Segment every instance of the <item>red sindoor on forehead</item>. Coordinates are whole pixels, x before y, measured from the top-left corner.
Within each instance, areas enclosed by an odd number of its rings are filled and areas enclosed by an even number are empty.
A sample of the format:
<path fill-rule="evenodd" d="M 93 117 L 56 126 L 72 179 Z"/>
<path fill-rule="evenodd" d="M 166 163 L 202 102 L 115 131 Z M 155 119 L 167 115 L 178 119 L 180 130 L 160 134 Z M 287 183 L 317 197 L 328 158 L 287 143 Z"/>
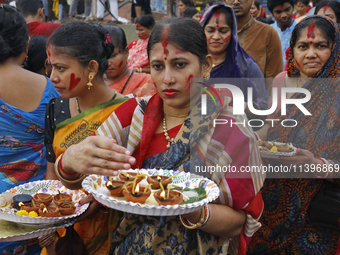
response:
<path fill-rule="evenodd" d="M 163 54 L 165 54 L 166 57 L 164 58 L 166 61 L 168 54 L 169 56 L 169 52 L 167 48 L 168 44 L 168 40 L 167 36 L 168 24 L 164 29 L 162 41 L 163 51 L 164 49 Z"/>
<path fill-rule="evenodd" d="M 329 6 L 329 3 L 327 3 L 326 6 L 323 7 L 323 14 L 324 12 L 324 15 L 327 10 Z"/>
<path fill-rule="evenodd" d="M 219 27 L 220 21 L 220 12 L 216 12 L 215 15 L 216 19 L 216 23 L 217 27 Z"/>
<path fill-rule="evenodd" d="M 315 26 L 314 22 L 315 20 L 313 19 L 307 30 L 307 38 L 310 39 L 314 39 L 315 37 Z"/>

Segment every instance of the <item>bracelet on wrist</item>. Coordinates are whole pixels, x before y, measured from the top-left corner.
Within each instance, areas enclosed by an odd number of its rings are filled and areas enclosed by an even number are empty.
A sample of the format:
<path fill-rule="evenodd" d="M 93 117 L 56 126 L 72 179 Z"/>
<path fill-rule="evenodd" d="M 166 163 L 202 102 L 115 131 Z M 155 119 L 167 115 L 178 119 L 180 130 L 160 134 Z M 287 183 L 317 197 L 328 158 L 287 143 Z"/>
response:
<path fill-rule="evenodd" d="M 79 174 L 78 178 L 74 179 L 66 179 L 66 178 L 62 176 L 61 171 L 60 173 L 59 163 L 61 156 L 61 154 L 57 159 L 54 166 L 55 166 L 55 172 L 60 181 L 62 181 L 66 183 L 72 184 L 77 183 L 83 180 L 86 176 L 87 175 Z"/>
<path fill-rule="evenodd" d="M 63 152 L 60 157 L 59 163 L 58 164 L 60 171 L 66 175 L 72 176 L 78 174 L 77 172 L 71 173 L 66 172 L 62 167 L 62 159 L 65 152 Z"/>
<path fill-rule="evenodd" d="M 191 222 L 181 215 L 179 216 L 180 220 L 184 227 L 185 227 L 189 229 L 196 229 L 204 227 L 206 225 L 210 218 L 210 207 L 207 205 L 206 205 L 202 207 L 201 212 L 200 218 L 196 224 L 191 223 Z"/>
<path fill-rule="evenodd" d="M 329 163 L 326 159 L 322 158 L 316 158 L 322 161 L 323 163 L 323 165 L 327 165 L 327 169 L 325 170 L 327 170 L 324 174 L 323 176 L 320 176 L 315 173 L 314 174 L 315 177 L 319 179 L 322 179 L 327 178 L 327 177 L 329 173 Z"/>

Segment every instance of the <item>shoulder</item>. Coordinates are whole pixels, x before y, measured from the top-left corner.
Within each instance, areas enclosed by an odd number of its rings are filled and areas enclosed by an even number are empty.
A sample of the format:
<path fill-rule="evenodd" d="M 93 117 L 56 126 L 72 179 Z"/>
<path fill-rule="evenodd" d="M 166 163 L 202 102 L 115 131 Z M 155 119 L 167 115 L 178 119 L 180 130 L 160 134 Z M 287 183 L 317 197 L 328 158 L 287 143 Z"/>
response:
<path fill-rule="evenodd" d="M 152 79 L 150 74 L 144 73 L 136 73 L 132 76 L 134 76 L 134 78 L 138 78 L 139 79 L 144 81 L 142 82 L 153 83 Z"/>
<path fill-rule="evenodd" d="M 286 77 L 286 73 L 288 72 L 284 71 L 280 73 L 274 78 L 285 78 Z"/>
<path fill-rule="evenodd" d="M 130 42 L 128 46 L 129 50 L 130 49 L 136 45 L 138 40 L 133 40 L 135 41 Z"/>

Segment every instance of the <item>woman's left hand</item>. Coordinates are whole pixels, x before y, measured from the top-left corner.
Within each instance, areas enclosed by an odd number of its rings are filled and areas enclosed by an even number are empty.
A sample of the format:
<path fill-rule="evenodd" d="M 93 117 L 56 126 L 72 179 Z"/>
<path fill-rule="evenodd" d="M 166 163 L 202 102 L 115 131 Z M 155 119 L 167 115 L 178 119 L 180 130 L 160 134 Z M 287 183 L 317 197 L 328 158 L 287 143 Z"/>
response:
<path fill-rule="evenodd" d="M 83 205 L 87 203 L 91 203 L 90 204 L 87 210 L 82 214 L 81 214 L 77 220 L 79 222 L 89 218 L 92 218 L 102 207 L 102 205 L 98 203 L 95 199 L 92 194 L 85 196 L 79 202 L 80 205 Z"/>

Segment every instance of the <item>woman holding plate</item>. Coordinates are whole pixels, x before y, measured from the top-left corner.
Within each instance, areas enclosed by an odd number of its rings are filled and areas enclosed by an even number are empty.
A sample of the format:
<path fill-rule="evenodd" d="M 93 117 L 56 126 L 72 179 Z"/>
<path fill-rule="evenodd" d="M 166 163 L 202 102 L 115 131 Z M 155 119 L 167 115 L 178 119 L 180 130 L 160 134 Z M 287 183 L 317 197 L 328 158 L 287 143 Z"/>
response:
<path fill-rule="evenodd" d="M 115 50 L 107 30 L 98 25 L 91 25 L 81 22 L 73 22 L 64 25 L 54 32 L 48 43 L 47 52 L 52 68 L 51 79 L 62 96 L 52 99 L 49 103 L 46 112 L 46 127 L 45 142 L 47 150 L 47 179 L 59 179 L 54 173 L 54 163 L 57 157 L 63 153 L 71 144 L 79 143 L 94 132 L 110 114 L 128 99 L 106 85 L 103 76 L 108 67 L 108 60 Z M 96 251 L 98 255 L 107 253 L 110 247 L 109 239 L 107 235 L 108 229 L 112 224 L 115 229 L 115 223 L 109 224 L 110 215 L 100 212 L 102 206 L 93 202 L 85 214 L 92 212 L 92 218 L 83 221 L 74 227 L 83 239 L 90 253 Z M 84 41 L 83 37 L 90 38 Z"/>
<path fill-rule="evenodd" d="M 67 187 L 75 189 L 81 187 L 81 180 L 85 174 L 95 174 L 107 176 L 116 176 L 118 169 L 159 168 L 188 172 L 196 166 L 205 165 L 234 166 L 237 170 L 244 166 L 258 166 L 262 164 L 255 137 L 250 127 L 220 125 L 213 128 L 212 123 L 215 118 L 242 122 L 246 117 L 233 115 L 229 97 L 222 97 L 217 106 L 209 107 L 207 115 L 201 116 L 201 87 L 192 85 L 191 78 L 208 78 L 212 67 L 212 59 L 207 50 L 207 43 L 204 31 L 195 20 L 186 18 L 175 18 L 156 25 L 149 39 L 148 52 L 151 68 L 151 75 L 158 93 L 152 97 L 131 99 L 118 108 L 103 124 L 97 131 L 97 136 L 88 137 L 81 145 L 72 145 L 56 160 L 56 172 Z M 264 177 L 261 173 L 251 173 L 234 174 L 227 172 L 216 172 L 209 177 L 220 187 L 220 195 L 217 203 L 205 205 L 202 209 L 181 216 L 157 217 L 141 216 L 125 213 L 113 235 L 110 254 L 148 253 L 153 254 L 167 253 L 196 254 L 205 254 L 209 252 L 217 254 L 245 254 L 251 236 L 260 226 L 258 222 L 262 209 L 261 189 Z"/>
<path fill-rule="evenodd" d="M 339 37 L 338 26 L 332 19 L 319 16 L 311 16 L 302 20 L 294 29 L 291 38 L 288 65 L 288 71 L 278 75 L 273 82 L 273 87 L 281 88 L 288 87 L 294 88 L 301 87 L 308 90 L 311 94 L 311 99 L 303 105 L 312 115 L 305 115 L 294 105 L 287 105 L 287 115 L 282 115 L 278 111 L 272 118 L 281 121 L 285 119 L 294 119 L 298 124 L 292 128 L 286 128 L 279 125 L 272 127 L 267 124 L 259 132 L 261 139 L 271 141 L 275 140 L 282 143 L 292 142 L 297 148 L 297 155 L 290 157 L 283 157 L 267 162 L 272 166 L 289 166 L 293 169 L 299 169 L 291 177 L 266 179 L 262 193 L 265 204 L 265 208 L 261 222 L 263 226 L 253 237 L 249 250 L 249 254 L 319 254 L 328 255 L 337 253 L 339 237 L 339 231 L 333 231 L 329 228 L 317 226 L 317 222 L 311 223 L 309 215 L 314 212 L 310 209 L 311 202 L 321 189 L 330 185 L 331 180 L 339 190 L 340 179 L 334 179 L 339 169 L 339 142 L 340 105 L 339 68 Z M 305 97 L 305 93 L 295 93 L 288 96 L 292 99 L 300 99 Z M 315 172 L 311 170 L 317 166 L 324 171 Z M 331 214 L 324 213 L 324 218 L 329 218 Z M 333 225 L 338 226 L 337 218 Z M 321 222 L 323 216 L 318 218 Z M 308 172 L 313 174 L 307 176 Z"/>

